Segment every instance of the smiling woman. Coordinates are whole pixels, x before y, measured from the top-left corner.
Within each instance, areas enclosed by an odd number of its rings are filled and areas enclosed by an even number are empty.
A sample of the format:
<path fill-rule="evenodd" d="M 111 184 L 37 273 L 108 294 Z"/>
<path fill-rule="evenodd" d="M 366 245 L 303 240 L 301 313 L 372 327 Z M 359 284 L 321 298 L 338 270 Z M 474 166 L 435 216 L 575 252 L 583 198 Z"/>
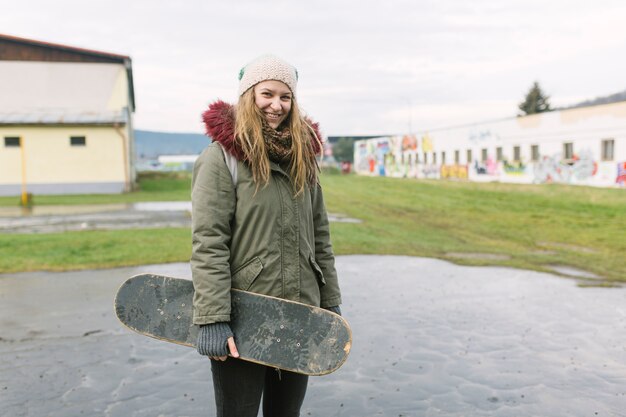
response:
<path fill-rule="evenodd" d="M 239 101 L 235 107 L 222 102 L 213 103 L 202 116 L 213 142 L 196 160 L 192 183 L 192 212 L 193 248 L 191 262 L 194 285 L 194 323 L 200 326 L 197 344 L 199 354 L 210 357 L 218 416 L 256 417 L 263 397 L 263 416 L 298 416 L 307 390 L 308 376 L 270 368 L 238 359 L 237 344 L 230 327 L 230 289 L 236 288 L 325 308 L 338 313 L 341 300 L 330 237 L 328 219 L 318 178 L 319 170 L 316 157 L 322 151 L 321 138 L 316 125 L 301 115 L 296 99 L 297 71 L 293 66 L 274 56 L 264 55 L 251 62 L 240 71 Z"/>

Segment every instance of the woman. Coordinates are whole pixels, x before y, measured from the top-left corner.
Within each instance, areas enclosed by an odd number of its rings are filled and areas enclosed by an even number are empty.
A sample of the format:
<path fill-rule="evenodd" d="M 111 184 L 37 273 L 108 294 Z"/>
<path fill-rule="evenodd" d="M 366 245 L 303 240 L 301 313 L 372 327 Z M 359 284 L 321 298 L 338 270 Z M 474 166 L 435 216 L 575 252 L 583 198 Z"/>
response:
<path fill-rule="evenodd" d="M 239 100 L 235 107 L 218 100 L 203 115 L 207 133 L 213 141 L 198 158 L 194 168 L 192 191 L 193 252 L 191 262 L 194 285 L 194 323 L 199 325 L 198 353 L 210 357 L 218 416 L 256 417 L 262 396 L 264 416 L 298 416 L 305 395 L 308 379 L 303 375 L 277 370 L 237 359 L 236 341 L 229 326 L 230 314 L 230 289 L 235 288 L 320 306 L 340 314 L 341 298 L 330 240 L 328 220 L 319 183 L 316 157 L 321 151 L 321 138 L 316 125 L 303 117 L 296 101 L 297 70 L 276 56 L 267 55 L 255 59 L 240 71 Z"/>

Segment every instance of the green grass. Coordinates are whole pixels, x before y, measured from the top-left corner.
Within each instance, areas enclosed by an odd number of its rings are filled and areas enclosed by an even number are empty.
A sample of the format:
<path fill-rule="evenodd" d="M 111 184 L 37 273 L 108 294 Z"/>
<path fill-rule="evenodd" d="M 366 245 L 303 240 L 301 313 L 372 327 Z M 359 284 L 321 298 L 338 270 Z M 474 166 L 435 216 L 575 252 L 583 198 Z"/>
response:
<path fill-rule="evenodd" d="M 453 260 L 458 263 L 477 265 L 501 265 L 545 271 L 547 265 L 566 265 L 591 271 L 609 280 L 626 282 L 626 233 L 626 192 L 618 189 L 603 189 L 558 185 L 515 185 L 511 184 L 405 180 L 375 177 L 329 176 L 324 179 L 325 198 L 330 211 L 343 213 L 363 220 L 362 225 L 334 224 L 332 228 L 334 245 L 338 254 L 362 253 L 424 256 Z M 507 255 L 509 260 L 461 259 L 451 253 L 481 253 Z"/>
<path fill-rule="evenodd" d="M 138 189 L 130 193 L 116 194 L 58 195 L 33 195 L 33 201 L 34 205 L 66 205 L 99 204 L 128 203 L 151 201 L 190 201 L 191 178 L 191 174 L 187 172 L 168 173 L 152 172 L 147 173 L 143 173 L 138 176 Z M 20 203 L 20 197 L 0 197 L 0 206 L 18 206 Z"/>
<path fill-rule="evenodd" d="M 173 262 L 188 261 L 191 251 L 191 237 L 190 230 L 181 228 L 169 229 L 122 230 L 110 231 L 91 231 L 45 234 L 24 234 L 0 235 L 0 272 L 13 272 L 35 270 L 59 271 L 81 269 L 106 268 L 121 266 Z"/>
<path fill-rule="evenodd" d="M 565 265 L 591 271 L 610 281 L 626 282 L 626 233 L 626 191 L 618 189 L 604 189 L 558 185 L 523 185 L 437 181 L 421 181 L 358 176 L 324 175 L 322 181 L 328 211 L 362 219 L 361 224 L 333 223 L 331 227 L 334 247 L 337 254 L 389 254 L 434 257 L 471 265 L 499 265 L 546 271 L 548 265 Z M 24 235 L 0 235 L 0 272 L 29 270 L 59 270 L 108 267 L 189 260 L 190 251 L 190 232 L 185 229 L 152 229 L 148 230 L 73 232 L 58 234 Z M 79 196 L 35 197 L 35 204 L 85 204 L 142 201 L 189 200 L 189 176 L 170 177 L 151 174 L 140 179 L 141 191 L 117 196 Z M 491 260 L 480 257 L 459 259 L 457 253 L 505 255 L 509 259 Z"/>

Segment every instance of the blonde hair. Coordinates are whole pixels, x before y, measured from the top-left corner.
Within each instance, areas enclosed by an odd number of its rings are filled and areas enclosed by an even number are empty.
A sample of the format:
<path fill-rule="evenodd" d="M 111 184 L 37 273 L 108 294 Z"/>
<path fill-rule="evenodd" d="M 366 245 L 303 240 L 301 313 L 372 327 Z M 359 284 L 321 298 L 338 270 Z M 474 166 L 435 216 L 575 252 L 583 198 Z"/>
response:
<path fill-rule="evenodd" d="M 251 171 L 258 190 L 259 186 L 268 184 L 270 176 L 270 165 L 263 135 L 262 121 L 264 116 L 255 103 L 254 88 L 250 88 L 240 96 L 235 113 L 235 140 L 240 146 L 250 166 Z M 292 97 L 291 109 L 285 122 L 291 133 L 292 139 L 291 149 L 292 153 L 289 170 L 290 177 L 295 196 L 298 196 L 303 193 L 306 185 L 312 186 L 316 184 L 319 169 L 313 147 L 314 140 L 322 150 L 322 145 L 313 128 L 302 116 L 296 100 Z"/>

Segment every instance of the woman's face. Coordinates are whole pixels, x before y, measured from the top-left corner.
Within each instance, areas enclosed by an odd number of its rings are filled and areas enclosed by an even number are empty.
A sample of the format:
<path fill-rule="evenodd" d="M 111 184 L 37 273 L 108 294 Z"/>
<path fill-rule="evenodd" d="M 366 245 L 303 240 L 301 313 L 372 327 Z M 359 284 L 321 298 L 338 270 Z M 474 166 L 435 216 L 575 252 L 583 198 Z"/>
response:
<path fill-rule="evenodd" d="M 292 99 L 292 95 L 291 91 L 287 85 L 279 81 L 273 80 L 268 80 L 258 83 L 254 88 L 255 103 L 264 115 L 267 122 L 272 128 L 276 129 L 288 116 L 291 109 Z"/>

